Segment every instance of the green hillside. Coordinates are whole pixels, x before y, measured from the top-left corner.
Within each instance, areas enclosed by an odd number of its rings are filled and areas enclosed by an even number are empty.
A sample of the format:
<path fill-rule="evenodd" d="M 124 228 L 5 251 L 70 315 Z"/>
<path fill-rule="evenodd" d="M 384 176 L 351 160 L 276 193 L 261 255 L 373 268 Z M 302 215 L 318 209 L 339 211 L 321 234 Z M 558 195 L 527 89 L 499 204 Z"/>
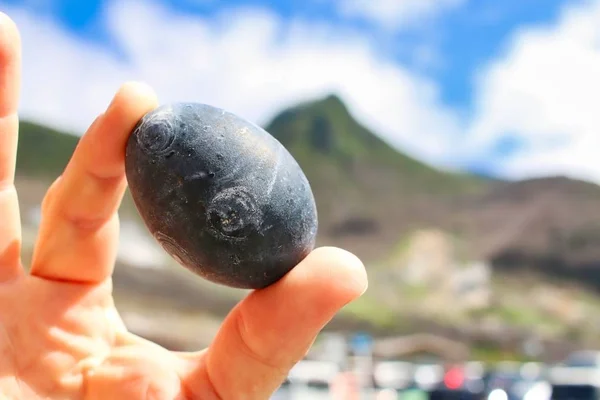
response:
<path fill-rule="evenodd" d="M 17 168 L 16 172 L 17 178 L 33 179 L 45 184 L 46 186 L 62 173 L 75 149 L 79 140 L 79 136 L 63 132 L 27 121 L 20 121 L 19 143 L 17 155 Z M 123 200 L 121 210 L 129 217 L 138 218 L 133 200 L 128 190 Z M 40 201 L 44 193 L 38 193 L 36 196 Z M 26 199 L 27 203 L 31 203 L 32 199 Z"/>
<path fill-rule="evenodd" d="M 25 121 L 20 121 L 19 144 L 17 158 L 17 174 L 29 177 L 37 177 L 45 179 L 53 179 L 59 175 L 66 165 L 78 142 L 78 137 L 43 126 Z"/>
<path fill-rule="evenodd" d="M 286 110 L 273 119 L 265 128 L 282 143 L 298 161 L 311 183 L 316 199 L 319 212 L 321 243 L 351 248 L 362 258 L 375 261 L 386 257 L 405 233 L 412 228 L 419 226 L 439 225 L 450 214 L 450 209 L 465 198 L 486 191 L 490 182 L 472 175 L 451 173 L 439 170 L 398 151 L 356 120 L 338 96 L 332 95 L 312 102 L 307 102 Z"/>
<path fill-rule="evenodd" d="M 275 136 L 290 151 L 304 168 L 310 171 L 334 170 L 348 179 L 358 178 L 357 169 L 371 169 L 378 170 L 385 169 L 386 175 L 379 180 L 394 178 L 395 182 L 385 182 L 404 189 L 423 189 L 433 193 L 455 193 L 482 187 L 483 180 L 467 174 L 454 174 L 440 171 L 402 153 L 392 147 L 353 118 L 340 98 L 335 95 L 330 95 L 323 99 L 298 105 L 279 114 L 265 129 Z M 313 180 L 319 180 L 318 174 L 313 173 Z"/>

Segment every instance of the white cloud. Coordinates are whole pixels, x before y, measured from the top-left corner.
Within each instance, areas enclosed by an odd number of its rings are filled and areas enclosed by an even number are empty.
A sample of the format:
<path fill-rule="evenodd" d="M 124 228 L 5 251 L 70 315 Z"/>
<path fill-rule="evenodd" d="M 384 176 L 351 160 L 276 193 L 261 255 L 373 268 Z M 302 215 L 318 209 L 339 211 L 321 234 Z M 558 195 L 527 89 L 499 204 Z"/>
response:
<path fill-rule="evenodd" d="M 411 153 L 435 164 L 447 164 L 446 158 L 460 127 L 453 113 L 439 104 L 435 85 L 397 65 L 377 57 L 365 39 L 355 32 L 342 32 L 336 27 L 304 21 L 285 23 L 274 14 L 256 9 L 233 9 L 213 20 L 176 14 L 156 4 L 138 1 L 115 1 L 105 10 L 108 29 L 124 56 L 120 58 L 107 49 L 79 39 L 51 21 L 18 9 L 9 12 L 22 30 L 24 51 L 24 88 L 21 115 L 60 127 L 81 132 L 102 111 L 121 82 L 130 79 L 147 81 L 156 89 L 162 102 L 177 101 L 199 101 L 225 108 L 253 121 L 263 123 L 284 107 L 336 91 L 342 96 L 359 119 L 385 136 L 390 142 L 402 146 Z"/>
<path fill-rule="evenodd" d="M 283 22 L 274 14 L 256 8 L 231 9 L 216 18 L 208 19 L 176 14 L 154 3 L 128 0 L 113 3 L 106 9 L 105 22 L 122 55 L 72 35 L 58 24 L 22 9 L 7 10 L 21 28 L 24 48 L 22 115 L 62 128 L 80 132 L 103 110 L 120 84 L 128 79 L 145 80 L 156 89 L 162 102 L 190 100 L 203 102 L 225 108 L 261 124 L 285 107 L 335 91 L 342 96 L 358 119 L 395 145 L 432 164 L 446 167 L 458 164 L 466 157 L 473 159 L 487 157 L 491 144 L 507 134 L 519 137 L 528 143 L 528 149 L 496 164 L 497 170 L 508 177 L 518 178 L 535 175 L 561 174 L 600 182 L 600 166 L 595 152 L 600 148 L 600 27 L 600 0 L 567 9 L 557 25 L 518 31 L 502 56 L 479 72 L 472 120 L 465 124 L 455 111 L 440 103 L 437 85 L 407 68 L 379 57 L 360 33 L 310 21 Z"/>
<path fill-rule="evenodd" d="M 341 13 L 349 17 L 359 17 L 377 23 L 387 29 L 397 29 L 406 26 L 414 26 L 414 24 L 431 17 L 446 9 L 452 8 L 462 4 L 467 0 L 336 0 Z"/>
<path fill-rule="evenodd" d="M 516 178 L 552 174 L 560 174 L 600 182 L 600 163 L 597 158 L 600 147 L 600 28 L 600 1 L 589 1 L 576 7 L 565 8 L 559 23 L 555 26 L 532 28 L 518 32 L 504 56 L 481 72 L 478 89 L 477 118 L 473 121 L 469 135 L 472 153 L 480 151 L 498 138 L 508 133 L 521 137 L 529 145 L 527 150 L 502 161 L 498 168 L 507 176 Z"/>

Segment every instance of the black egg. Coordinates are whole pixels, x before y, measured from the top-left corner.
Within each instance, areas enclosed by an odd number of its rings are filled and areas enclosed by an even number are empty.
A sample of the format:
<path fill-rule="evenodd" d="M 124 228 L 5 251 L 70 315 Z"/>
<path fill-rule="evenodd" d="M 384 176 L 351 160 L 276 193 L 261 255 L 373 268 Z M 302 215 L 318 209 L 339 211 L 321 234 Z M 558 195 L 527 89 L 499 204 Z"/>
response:
<path fill-rule="evenodd" d="M 176 103 L 161 106 L 145 115 L 138 123 L 130 136 L 126 150 L 126 173 L 131 194 L 138 210 L 150 232 L 168 253 L 183 266 L 210 281 L 232 287 L 251 289 L 263 288 L 279 280 L 314 249 L 318 224 L 315 201 L 308 181 L 297 162 L 281 144 L 265 130 L 229 112 L 208 105 L 193 103 Z"/>

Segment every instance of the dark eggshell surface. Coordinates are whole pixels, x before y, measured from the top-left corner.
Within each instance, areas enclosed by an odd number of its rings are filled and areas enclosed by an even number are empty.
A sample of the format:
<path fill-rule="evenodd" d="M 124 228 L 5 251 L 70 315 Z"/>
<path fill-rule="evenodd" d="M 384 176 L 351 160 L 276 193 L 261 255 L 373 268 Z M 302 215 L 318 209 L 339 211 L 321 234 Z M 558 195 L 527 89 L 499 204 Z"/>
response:
<path fill-rule="evenodd" d="M 229 112 L 207 105 L 195 103 L 175 103 L 161 106 L 145 115 L 138 123 L 129 139 L 126 150 L 126 171 L 129 187 L 136 206 L 150 232 L 166 251 L 182 265 L 207 280 L 231 287 L 250 289 L 264 288 L 279 280 L 305 257 L 314 248 L 318 225 L 315 201 L 308 181 L 296 161 L 278 141 L 263 129 Z"/>

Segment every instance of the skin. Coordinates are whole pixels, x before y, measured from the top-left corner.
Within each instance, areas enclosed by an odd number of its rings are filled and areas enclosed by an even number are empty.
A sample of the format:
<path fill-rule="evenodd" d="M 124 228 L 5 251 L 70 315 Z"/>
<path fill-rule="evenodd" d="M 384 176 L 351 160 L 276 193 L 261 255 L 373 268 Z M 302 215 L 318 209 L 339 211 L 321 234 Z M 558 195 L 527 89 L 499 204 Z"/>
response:
<path fill-rule="evenodd" d="M 14 181 L 18 128 L 17 108 L 20 88 L 20 38 L 15 24 L 4 13 L 0 15 L 0 399 L 145 399 L 268 399 L 284 379 L 291 367 L 304 356 L 320 330 L 346 304 L 360 296 L 367 288 L 367 278 L 362 263 L 350 253 L 337 248 L 318 248 L 281 280 L 270 287 L 252 292 L 229 313 L 210 347 L 197 352 L 183 353 L 172 352 L 128 332 L 120 318 L 113 301 L 111 276 L 115 263 L 119 226 L 117 211 L 126 187 L 124 168 L 124 149 L 130 131 L 143 114 L 157 107 L 158 102 L 152 90 L 141 83 L 126 83 L 117 92 L 111 103 L 84 135 L 64 172 L 49 189 L 42 202 L 42 223 L 29 272 L 20 262 L 21 232 L 18 201 Z"/>

